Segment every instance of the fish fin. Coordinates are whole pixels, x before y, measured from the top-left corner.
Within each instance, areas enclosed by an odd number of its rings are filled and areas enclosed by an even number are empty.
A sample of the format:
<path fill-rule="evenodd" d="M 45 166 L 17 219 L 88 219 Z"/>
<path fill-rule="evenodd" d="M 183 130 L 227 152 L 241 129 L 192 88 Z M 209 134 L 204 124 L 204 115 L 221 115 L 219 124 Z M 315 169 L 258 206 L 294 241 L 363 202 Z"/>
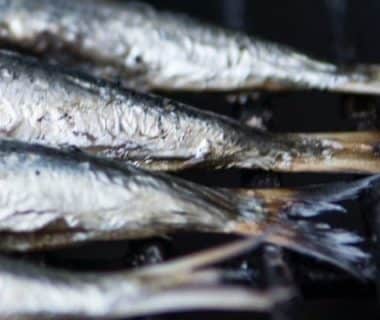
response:
<path fill-rule="evenodd" d="M 292 216 L 299 216 L 304 218 L 316 216 L 323 212 L 329 211 L 346 212 L 346 209 L 338 202 L 357 198 L 363 191 L 380 185 L 380 174 L 367 177 L 352 181 L 324 184 L 293 189 L 280 188 L 270 189 L 239 189 L 234 191 L 242 200 L 249 203 L 250 199 L 254 199 L 259 201 L 264 211 L 273 216 L 283 213 Z"/>
<path fill-rule="evenodd" d="M 263 242 L 275 244 L 301 254 L 321 260 L 341 269 L 362 280 L 364 280 L 372 277 L 371 260 L 369 254 L 360 248 L 358 244 L 363 240 L 360 236 L 347 230 L 327 228 L 318 228 L 310 223 L 305 223 L 299 224 L 297 223 L 280 220 L 268 228 Z M 254 225 L 252 234 L 256 236 L 257 230 L 256 224 L 251 224 L 247 222 L 236 225 L 235 232 L 247 235 L 250 234 L 250 225 Z"/>
<path fill-rule="evenodd" d="M 303 172 L 334 172 L 357 173 L 380 173 L 380 132 L 374 131 L 372 132 L 355 132 L 308 134 L 292 134 L 284 135 L 291 141 L 299 141 L 298 149 L 294 155 L 289 154 L 289 161 L 285 160 L 276 162 L 273 169 L 278 171 Z"/>

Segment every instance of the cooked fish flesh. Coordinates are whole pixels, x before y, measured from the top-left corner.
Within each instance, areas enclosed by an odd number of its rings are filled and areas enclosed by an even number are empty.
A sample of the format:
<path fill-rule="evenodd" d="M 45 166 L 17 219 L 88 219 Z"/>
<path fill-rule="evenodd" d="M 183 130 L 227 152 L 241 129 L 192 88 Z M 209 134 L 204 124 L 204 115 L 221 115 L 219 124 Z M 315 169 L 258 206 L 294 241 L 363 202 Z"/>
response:
<path fill-rule="evenodd" d="M 248 35 L 206 24 L 182 15 L 158 11 L 147 5 L 131 3 L 117 3 L 110 1 L 76 0 L 0 0 L 0 41 L 3 48 L 16 48 L 37 54 L 56 62 L 92 73 L 96 76 L 110 79 L 142 89 L 198 91 L 202 90 L 227 91 L 257 89 L 277 90 L 292 89 L 315 89 L 347 92 L 380 94 L 379 68 L 375 66 L 360 66 L 343 69 L 333 64 L 316 60 L 288 47 L 257 39 Z"/>
<path fill-rule="evenodd" d="M 320 134 L 271 134 L 249 128 L 231 119 L 213 113 L 202 111 L 168 99 L 127 90 L 74 73 L 69 73 L 17 54 L 0 51 L 0 136 L 57 147 L 74 147 L 90 153 L 115 159 L 133 162 L 136 165 L 153 170 L 175 170 L 198 166 L 212 168 L 255 168 L 279 171 L 305 171 L 380 172 L 380 157 L 378 151 L 380 136 L 379 132 Z"/>
<path fill-rule="evenodd" d="M 357 261 L 366 260 L 367 256 L 357 248 L 346 243 L 358 237 L 332 230 L 321 230 L 297 226 L 282 219 L 280 211 L 270 211 L 261 197 L 250 196 L 226 190 L 215 190 L 164 174 L 145 171 L 132 166 L 100 158 L 93 157 L 81 152 L 70 152 L 13 141 L 0 140 L 0 249 L 4 251 L 32 251 L 73 245 L 98 240 L 134 239 L 162 235 L 185 230 L 192 231 L 224 233 L 258 237 L 270 229 L 271 233 L 264 240 L 325 260 L 353 273 L 357 273 L 355 267 Z M 380 178 L 376 176 L 349 186 L 346 196 L 368 187 Z M 338 200 L 344 187 L 335 191 Z"/>
<path fill-rule="evenodd" d="M 202 267 L 240 254 L 257 245 L 254 240 L 245 240 L 213 249 L 209 249 L 197 254 L 165 263 L 136 270 L 101 273 L 78 273 L 52 269 L 5 257 L 0 257 L 0 310 L 1 316 L 7 319 L 38 319 L 52 318 L 56 319 L 79 318 L 99 318 L 104 319 L 133 317 L 166 312 L 200 310 L 204 309 L 227 310 L 244 310 L 269 311 L 276 303 L 289 300 L 294 294 L 290 288 L 282 287 L 272 290 L 260 291 L 243 288 L 232 285 L 226 286 L 220 284 L 223 274 L 222 270 L 196 270 Z"/>

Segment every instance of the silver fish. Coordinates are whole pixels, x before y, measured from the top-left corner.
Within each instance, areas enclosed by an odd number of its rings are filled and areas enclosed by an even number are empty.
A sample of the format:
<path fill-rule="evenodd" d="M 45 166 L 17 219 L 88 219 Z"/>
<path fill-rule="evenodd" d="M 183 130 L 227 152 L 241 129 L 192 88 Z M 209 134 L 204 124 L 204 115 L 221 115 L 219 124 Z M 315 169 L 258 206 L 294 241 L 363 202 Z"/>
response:
<path fill-rule="evenodd" d="M 121 80 L 127 86 L 135 86 L 140 88 L 162 90 L 187 90 L 194 91 L 203 90 L 226 91 L 243 90 L 259 88 L 271 90 L 298 89 L 310 88 L 333 91 L 380 94 L 379 68 L 375 66 L 359 66 L 345 71 L 333 64 L 318 61 L 287 47 L 260 40 L 244 34 L 209 25 L 182 15 L 160 12 L 147 5 L 129 3 L 125 4 L 115 3 L 111 1 L 76 0 L 0 0 L 0 40 L 3 47 L 14 47 L 45 56 L 64 65 L 82 69 L 104 78 Z"/>
<path fill-rule="evenodd" d="M 0 136 L 58 147 L 73 146 L 90 153 L 115 159 L 133 162 L 136 165 L 155 170 L 177 170 L 196 166 L 212 168 L 255 168 L 279 171 L 305 171 L 380 172 L 380 157 L 378 151 L 380 136 L 379 132 L 320 134 L 271 134 L 249 128 L 229 118 L 212 113 L 199 110 L 171 100 L 123 89 L 85 76 L 62 71 L 54 67 L 42 64 L 35 60 L 12 53 L 0 51 Z"/>
<path fill-rule="evenodd" d="M 319 230 L 312 227 L 303 227 L 287 222 L 281 218 L 281 212 L 266 210 L 267 206 L 261 198 L 223 190 L 215 190 L 163 174 L 148 172 L 129 165 L 125 165 L 100 158 L 96 158 L 80 152 L 67 152 L 36 145 L 32 145 L 14 141 L 0 140 L 0 249 L 4 251 L 32 251 L 73 245 L 95 240 L 131 239 L 162 235 L 182 230 L 234 234 L 258 237 L 270 231 L 264 240 L 332 263 L 356 275 L 362 275 L 355 267 L 357 261 L 366 261 L 368 257 L 360 250 L 349 243 L 360 239 L 350 233 L 331 230 Z M 379 180 L 379 175 L 345 188 L 335 188 L 335 199 L 328 188 L 327 197 L 338 200 L 343 190 L 347 196 L 368 187 Z M 294 196 L 298 201 L 304 198 Z"/>
<path fill-rule="evenodd" d="M 53 269 L 7 258 L 0 257 L 0 312 L 2 317 L 6 319 L 39 319 L 43 318 L 65 319 L 73 317 L 78 318 L 126 318 L 166 312 L 201 310 L 206 309 L 225 310 L 268 311 L 277 303 L 291 299 L 294 294 L 289 288 L 281 287 L 275 289 L 258 291 L 231 285 L 225 286 L 219 284 L 223 275 L 221 270 L 199 269 L 209 264 L 218 262 L 240 254 L 257 245 L 255 240 L 245 240 L 212 249 L 187 257 L 165 263 L 136 270 L 102 273 L 79 273 Z"/>

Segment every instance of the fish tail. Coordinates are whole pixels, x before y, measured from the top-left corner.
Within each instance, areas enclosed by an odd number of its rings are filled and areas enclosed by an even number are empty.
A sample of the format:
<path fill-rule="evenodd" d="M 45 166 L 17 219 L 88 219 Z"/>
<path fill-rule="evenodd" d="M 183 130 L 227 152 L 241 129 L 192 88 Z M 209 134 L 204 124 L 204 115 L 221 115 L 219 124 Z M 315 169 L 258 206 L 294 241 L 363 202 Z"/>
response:
<path fill-rule="evenodd" d="M 380 132 L 374 131 L 368 132 L 352 132 L 333 133 L 299 134 L 291 134 L 283 135 L 282 138 L 286 137 L 289 142 L 293 142 L 294 153 L 285 153 L 285 157 L 279 157 L 273 165 L 273 169 L 278 171 L 303 172 L 334 172 L 357 173 L 380 173 Z"/>
<path fill-rule="evenodd" d="M 354 199 L 359 196 L 362 192 L 380 185 L 380 174 L 351 181 L 323 184 L 292 189 L 288 188 L 260 189 L 236 189 L 234 192 L 240 200 L 242 209 L 249 207 L 253 198 L 255 201 L 255 205 L 260 204 L 261 210 L 271 217 L 277 219 L 279 215 L 299 216 L 304 218 L 313 217 L 327 211 L 346 212 L 345 208 L 338 202 Z"/>
<path fill-rule="evenodd" d="M 312 217 L 328 210 L 333 210 L 343 213 L 346 209 L 338 202 L 354 198 L 369 189 L 376 187 L 380 184 L 380 175 L 375 175 L 352 181 L 326 184 L 296 189 L 234 190 L 239 200 L 240 220 L 235 222 L 228 226 L 226 231 L 244 235 L 261 236 L 262 241 L 279 245 L 297 252 L 317 258 L 343 269 L 360 278 L 370 277 L 370 268 L 361 268 L 370 265 L 370 256 L 360 248 L 359 243 L 363 240 L 360 236 L 350 231 L 341 229 L 335 229 L 325 225 L 321 226 L 306 220 L 300 222 L 287 220 L 288 216 L 298 216 L 304 218 Z M 261 206 L 258 211 L 258 205 Z"/>
<path fill-rule="evenodd" d="M 355 233 L 343 229 L 323 228 L 319 228 L 310 223 L 303 222 L 302 224 L 278 219 L 279 221 L 267 228 L 266 236 L 263 242 L 274 244 L 322 261 L 341 269 L 362 280 L 368 279 L 373 276 L 373 271 L 369 254 L 359 247 L 359 243 L 363 241 L 361 237 Z M 251 230 L 253 235 L 257 236 L 257 223 L 253 223 L 245 222 L 246 223 L 237 224 L 234 232 L 249 235 Z M 250 230 L 250 225 L 255 227 Z"/>
<path fill-rule="evenodd" d="M 342 81 L 338 81 L 331 89 L 333 91 L 345 93 L 365 94 L 376 95 L 380 94 L 380 65 L 359 65 L 354 67 L 348 72 L 342 72 Z"/>

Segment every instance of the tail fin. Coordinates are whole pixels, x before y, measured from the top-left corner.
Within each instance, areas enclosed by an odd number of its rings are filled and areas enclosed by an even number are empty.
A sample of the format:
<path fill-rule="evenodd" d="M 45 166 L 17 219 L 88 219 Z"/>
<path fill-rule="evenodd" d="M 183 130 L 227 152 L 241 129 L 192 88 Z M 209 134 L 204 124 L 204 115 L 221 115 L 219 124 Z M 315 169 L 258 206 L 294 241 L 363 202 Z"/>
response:
<path fill-rule="evenodd" d="M 380 173 L 380 132 L 354 132 L 350 133 L 346 132 L 344 133 L 299 134 L 290 134 L 281 136 L 287 138 L 291 141 L 298 141 L 295 153 L 290 155 L 290 159 L 285 161 L 277 161 L 273 169 L 279 171 L 302 172 L 334 172 L 357 173 Z"/>
<path fill-rule="evenodd" d="M 359 65 L 349 72 L 348 77 L 349 80 L 344 81 L 340 81 L 330 89 L 333 91 L 345 93 L 367 94 L 374 95 L 380 95 L 380 66 L 376 65 Z"/>
<path fill-rule="evenodd" d="M 344 207 L 335 202 L 351 199 L 359 195 L 362 191 L 380 184 L 380 174 L 349 182 L 334 183 L 298 189 L 236 190 L 240 200 L 240 208 L 249 208 L 249 202 L 261 203 L 265 223 L 256 221 L 246 214 L 242 214 L 243 220 L 232 225 L 229 231 L 240 234 L 256 236 L 266 231 L 264 240 L 310 256 L 318 258 L 345 270 L 358 277 L 363 278 L 371 276 L 368 269 L 362 266 L 369 266 L 370 258 L 368 254 L 361 250 L 357 244 L 362 240 L 358 235 L 349 231 L 326 228 L 316 227 L 310 222 L 303 221 L 301 225 L 295 221 L 286 221 L 286 215 L 298 215 L 304 217 L 314 216 L 325 210 L 332 210 L 345 211 Z"/>
<path fill-rule="evenodd" d="M 283 213 L 293 216 L 310 217 L 315 216 L 324 211 L 336 211 L 345 212 L 345 208 L 337 202 L 356 198 L 362 192 L 366 190 L 380 185 L 380 175 L 375 175 L 353 181 L 325 184 L 293 189 L 278 188 L 272 189 L 238 189 L 233 191 L 244 201 L 250 201 L 253 199 L 261 203 L 262 209 L 271 216 L 275 216 Z"/>
<path fill-rule="evenodd" d="M 317 228 L 310 224 L 298 224 L 282 221 L 280 221 L 268 229 L 272 232 L 266 233 L 265 242 L 272 243 L 302 254 L 319 259 L 335 266 L 345 271 L 362 280 L 373 276 L 370 264 L 370 256 L 359 247 L 358 243 L 362 241 L 362 238 L 354 233 L 345 230 L 329 229 L 323 229 Z M 247 225 L 248 223 L 236 224 L 235 232 L 247 235 L 249 234 Z"/>
<path fill-rule="evenodd" d="M 336 266 L 344 270 L 361 279 L 371 276 L 368 272 L 368 268 L 362 269 L 369 266 L 369 255 L 355 245 L 362 240 L 358 235 L 344 230 L 324 229 L 318 229 L 306 224 L 302 225 L 283 221 L 279 219 L 276 223 L 269 227 L 265 230 L 255 221 L 238 222 L 233 225 L 228 225 L 228 232 L 234 233 L 246 236 L 253 236 L 246 240 L 238 242 L 212 249 L 170 262 L 158 265 L 146 267 L 136 271 L 136 275 L 152 278 L 166 278 L 165 275 L 172 274 L 182 275 L 191 273 L 198 269 L 211 264 L 217 263 L 257 247 L 264 242 L 273 243 L 300 253 L 323 260 Z"/>

